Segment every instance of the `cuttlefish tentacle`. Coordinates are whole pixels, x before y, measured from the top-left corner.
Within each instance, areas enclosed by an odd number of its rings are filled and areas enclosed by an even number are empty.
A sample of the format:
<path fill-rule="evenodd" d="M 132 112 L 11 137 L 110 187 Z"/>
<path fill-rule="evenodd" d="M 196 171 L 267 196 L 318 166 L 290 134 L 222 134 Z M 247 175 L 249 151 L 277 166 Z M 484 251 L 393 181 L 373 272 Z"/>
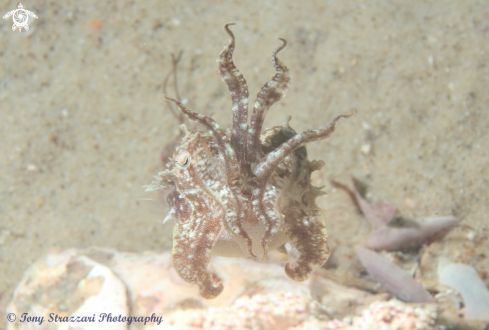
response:
<path fill-rule="evenodd" d="M 274 235 L 278 233 L 279 228 L 282 228 L 283 224 L 283 216 L 277 212 L 276 206 L 281 192 L 275 187 L 269 184 L 265 180 L 261 180 L 258 185 L 258 186 L 253 189 L 251 201 L 253 212 L 260 223 L 265 225 L 265 233 L 261 240 L 261 245 L 264 251 L 261 261 L 263 261 L 266 257 L 268 253 L 268 242 Z"/>
<path fill-rule="evenodd" d="M 208 300 L 216 297 L 222 292 L 223 288 L 222 283 L 214 284 L 212 275 L 207 269 L 211 256 L 211 250 L 221 234 L 222 227 L 220 218 L 210 218 L 198 217 L 193 215 L 183 224 L 176 224 L 173 231 L 173 244 L 172 258 L 174 267 L 181 278 L 187 282 L 199 285 L 201 295 Z M 205 225 L 198 225 L 199 222 L 205 223 Z"/>
<path fill-rule="evenodd" d="M 313 272 L 328 260 L 330 253 L 330 249 L 328 245 L 328 238 L 324 221 L 324 215 L 320 210 L 307 207 L 291 199 L 284 211 L 285 221 L 285 226 L 284 230 L 293 247 L 299 251 L 300 257 L 296 260 L 295 264 L 287 263 L 285 267 L 286 274 L 292 279 L 296 281 L 304 281 L 308 279 Z"/>
<path fill-rule="evenodd" d="M 327 138 L 334 132 L 337 121 L 342 118 L 348 118 L 354 115 L 355 111 L 348 115 L 340 115 L 334 118 L 330 124 L 326 128 L 320 129 L 308 129 L 296 135 L 284 143 L 279 147 L 265 156 L 257 165 L 254 170 L 255 175 L 260 178 L 267 179 L 280 162 L 284 160 L 289 154 L 305 144 L 310 142 Z"/>
<path fill-rule="evenodd" d="M 247 157 L 247 161 L 254 163 L 264 155 L 260 145 L 260 136 L 264 120 L 267 112 L 269 108 L 283 97 L 284 97 L 290 85 L 290 81 L 291 79 L 288 68 L 277 58 L 277 54 L 286 48 L 287 42 L 285 39 L 279 38 L 283 43 L 279 48 L 275 50 L 272 56 L 272 63 L 276 71 L 275 76 L 264 85 L 258 92 L 250 122 L 250 126 L 248 132 Z"/>
<path fill-rule="evenodd" d="M 242 226 L 246 217 L 248 213 L 249 208 L 249 204 L 248 200 L 244 197 L 242 195 L 238 188 L 228 187 L 232 194 L 220 194 L 216 193 L 216 197 L 221 201 L 224 207 L 225 211 L 225 221 L 230 233 L 238 237 L 246 242 L 249 255 L 253 257 L 257 257 L 252 251 L 252 240 L 248 234 Z"/>
<path fill-rule="evenodd" d="M 285 49 L 287 42 L 285 39 L 280 39 L 283 43 L 280 47 L 276 49 L 272 55 L 272 63 L 276 71 L 276 75 L 262 87 L 258 93 L 256 98 L 248 132 L 247 153 L 245 166 L 251 170 L 252 166 L 258 162 L 264 155 L 263 151 L 261 147 L 260 138 L 264 120 L 267 112 L 270 107 L 284 96 L 290 85 L 291 78 L 288 69 L 277 57 L 278 53 Z M 283 216 L 276 211 L 276 205 L 279 195 L 278 191 L 267 184 L 269 177 L 255 179 L 255 186 L 252 191 L 252 195 L 251 202 L 253 211 L 260 223 L 265 224 L 265 233 L 261 240 L 261 245 L 264 251 L 262 261 L 267 256 L 268 250 L 268 242 L 278 231 L 282 226 L 283 222 Z"/>
<path fill-rule="evenodd" d="M 177 100 L 164 96 L 169 100 L 174 102 L 182 112 L 190 119 L 196 121 L 208 129 L 212 136 L 218 150 L 219 155 L 223 155 L 226 173 L 226 182 L 233 195 L 228 197 L 224 196 L 221 197 L 233 206 L 228 209 L 232 212 L 226 212 L 225 217 L 225 222 L 231 233 L 246 242 L 248 247 L 248 251 L 251 256 L 255 256 L 252 252 L 252 241 L 243 227 L 243 220 L 246 216 L 248 211 L 248 205 L 245 197 L 242 196 L 240 184 L 240 171 L 236 156 L 225 133 L 212 118 L 190 110 L 185 107 L 182 103 Z"/>
<path fill-rule="evenodd" d="M 311 130 L 307 130 L 292 137 L 276 149 L 265 156 L 254 169 L 257 184 L 253 191 L 252 198 L 252 207 L 258 219 L 265 224 L 265 233 L 261 241 L 264 252 L 263 260 L 266 255 L 268 250 L 267 246 L 269 241 L 277 232 L 278 228 L 282 228 L 283 220 L 282 215 L 276 212 L 275 205 L 263 199 L 264 194 L 268 187 L 267 183 L 269 178 L 279 163 L 283 161 L 289 154 L 308 142 L 326 138 L 334 131 L 336 122 L 340 119 L 352 116 L 354 113 L 347 115 L 342 115 L 335 117 L 331 123 L 325 129 Z"/>
<path fill-rule="evenodd" d="M 176 175 L 179 179 L 176 183 L 176 188 L 181 195 L 185 197 L 192 210 L 189 217 L 188 214 L 175 225 L 173 233 L 173 242 L 174 242 L 172 254 L 173 264 L 176 271 L 185 281 L 199 285 L 201 295 L 205 298 L 210 299 L 217 297 L 223 291 L 223 285 L 220 283 L 214 284 L 212 275 L 207 269 L 211 256 L 212 249 L 224 230 L 224 217 L 221 205 L 214 197 L 201 180 L 193 166 L 190 163 L 186 168 L 178 167 L 176 170 Z"/>
<path fill-rule="evenodd" d="M 246 80 L 234 64 L 232 56 L 235 48 L 235 36 L 228 27 L 236 23 L 227 23 L 224 28 L 231 38 L 228 45 L 224 49 L 217 60 L 219 72 L 222 79 L 227 85 L 231 95 L 233 115 L 233 121 L 231 141 L 231 146 L 234 150 L 242 171 L 246 171 L 246 176 L 251 176 L 251 169 L 244 167 L 245 158 L 248 124 L 248 102 L 249 92 Z M 251 256 L 255 257 L 252 251 L 252 242 L 248 235 L 243 229 L 241 225 L 248 212 L 248 203 L 245 197 L 243 196 L 239 187 L 231 185 L 230 189 L 232 192 L 231 196 L 227 195 L 221 197 L 228 211 L 226 216 L 230 218 L 226 221 L 231 232 L 241 238 L 247 241 L 248 251 Z"/>
<path fill-rule="evenodd" d="M 228 26 L 235 25 L 235 23 L 227 23 L 224 28 L 225 30 L 231 38 L 228 45 L 224 49 L 217 60 L 219 72 L 222 79 L 226 84 L 231 95 L 233 115 L 233 123 L 232 130 L 231 145 L 235 151 L 239 162 L 242 166 L 245 158 L 248 124 L 248 102 L 249 92 L 246 80 L 236 67 L 232 58 L 235 47 L 235 38 Z"/>

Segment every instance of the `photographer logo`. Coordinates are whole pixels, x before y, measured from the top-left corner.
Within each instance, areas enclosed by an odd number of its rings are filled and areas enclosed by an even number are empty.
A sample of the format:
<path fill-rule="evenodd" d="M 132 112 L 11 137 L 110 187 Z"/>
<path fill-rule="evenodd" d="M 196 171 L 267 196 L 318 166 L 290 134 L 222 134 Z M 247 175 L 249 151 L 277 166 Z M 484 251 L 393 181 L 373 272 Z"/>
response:
<path fill-rule="evenodd" d="M 34 13 L 23 8 L 23 7 L 22 3 L 19 3 L 18 8 L 7 13 L 3 16 L 3 19 L 7 19 L 11 16 L 13 16 L 13 20 L 12 31 L 16 31 L 17 27 L 19 29 L 19 33 L 23 27 L 25 31 L 29 31 L 28 19 L 28 15 L 37 19 L 38 18 Z"/>

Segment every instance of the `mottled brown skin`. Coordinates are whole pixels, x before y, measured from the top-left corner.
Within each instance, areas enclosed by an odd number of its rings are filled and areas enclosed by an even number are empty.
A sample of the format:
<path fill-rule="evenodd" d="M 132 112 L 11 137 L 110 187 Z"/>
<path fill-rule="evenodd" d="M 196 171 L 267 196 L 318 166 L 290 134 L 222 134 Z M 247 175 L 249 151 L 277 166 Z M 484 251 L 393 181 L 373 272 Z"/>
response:
<path fill-rule="evenodd" d="M 324 216 L 315 203 L 315 198 L 323 193 L 310 184 L 311 171 L 320 169 L 325 163 L 307 160 L 306 143 L 326 138 L 334 131 L 336 122 L 351 115 L 338 115 L 325 129 L 307 130 L 298 135 L 286 122 L 263 131 L 262 126 L 268 109 L 285 95 L 290 83 L 290 76 L 287 68 L 276 56 L 286 47 L 286 41 L 273 53 L 272 62 L 276 71 L 275 76 L 262 87 L 257 96 L 249 125 L 248 120 L 248 88 L 245 79 L 233 63 L 232 56 L 236 43 L 228 23 L 225 28 L 231 39 L 217 60 L 220 74 L 231 94 L 233 117 L 233 129 L 225 131 L 210 117 L 191 111 L 178 101 L 170 98 L 187 118 L 197 122 L 205 128 L 205 132 L 189 131 L 182 125 L 184 136 L 175 151 L 166 171 L 159 173 L 157 181 L 148 186 L 147 191 L 168 191 L 167 200 L 170 207 L 170 216 L 175 222 L 172 258 L 175 270 L 185 281 L 199 285 L 201 295 L 208 300 L 217 297 L 223 290 L 223 283 L 215 283 L 211 274 L 207 269 L 212 254 L 230 257 L 255 257 L 261 255 L 263 260 L 270 249 L 279 248 L 288 242 L 301 254 L 296 262 L 285 265 L 285 272 L 292 279 L 298 281 L 307 280 L 313 271 L 326 262 L 330 254 Z"/>

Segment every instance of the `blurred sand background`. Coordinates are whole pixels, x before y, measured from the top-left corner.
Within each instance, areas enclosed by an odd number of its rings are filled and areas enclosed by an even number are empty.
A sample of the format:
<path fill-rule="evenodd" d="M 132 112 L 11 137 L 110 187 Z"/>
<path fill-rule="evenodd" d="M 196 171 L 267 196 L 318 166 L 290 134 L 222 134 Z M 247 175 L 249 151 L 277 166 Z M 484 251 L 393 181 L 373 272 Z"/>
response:
<path fill-rule="evenodd" d="M 291 126 L 297 130 L 324 127 L 334 115 L 357 109 L 356 117 L 341 121 L 331 139 L 308 145 L 309 159 L 323 159 L 327 165 L 313 177 L 315 185 L 324 185 L 328 195 L 320 198 L 319 205 L 326 209 L 334 263 L 347 273 L 354 261 L 353 244 L 361 244 L 370 228 L 356 212 L 346 193 L 331 188 L 330 177 L 347 183 L 351 173 L 368 183 L 372 198 L 393 201 L 405 217 L 458 214 L 475 231 L 457 228 L 429 251 L 436 256 L 451 241 L 453 260 L 473 264 L 489 284 L 489 220 L 487 216 L 489 173 L 489 63 L 489 4 L 485 1 L 132 1 L 24 1 L 25 8 L 36 13 L 39 19 L 30 19 L 30 32 L 11 32 L 12 19 L 0 21 L 0 306 L 0 329 L 5 322 L 4 309 L 25 269 L 36 259 L 54 249 L 95 246 L 109 247 L 130 251 L 163 251 L 171 248 L 171 224 L 161 225 L 165 213 L 137 202 L 137 198 L 153 198 L 142 189 L 163 167 L 158 156 L 165 145 L 174 138 L 177 123 L 166 107 L 162 91 L 162 81 L 171 68 L 171 54 L 185 51 L 179 67 L 180 91 L 191 109 L 213 116 L 221 125 L 229 127 L 231 119 L 230 97 L 217 72 L 215 60 L 229 39 L 222 26 L 234 20 L 237 43 L 235 62 L 248 81 L 251 98 L 274 73 L 269 56 L 280 43 L 277 38 L 286 38 L 290 44 L 280 57 L 293 73 L 292 85 L 285 99 L 272 107 L 265 123 L 267 127 L 282 122 L 287 115 L 293 115 Z M 18 6 L 18 2 L 6 1 L 0 5 L 2 15 Z"/>

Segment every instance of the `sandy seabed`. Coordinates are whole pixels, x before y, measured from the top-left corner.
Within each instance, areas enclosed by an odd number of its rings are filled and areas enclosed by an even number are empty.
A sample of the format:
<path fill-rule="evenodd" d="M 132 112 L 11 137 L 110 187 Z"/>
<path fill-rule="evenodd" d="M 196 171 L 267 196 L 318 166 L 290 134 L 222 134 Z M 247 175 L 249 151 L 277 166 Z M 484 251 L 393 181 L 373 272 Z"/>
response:
<path fill-rule="evenodd" d="M 330 187 L 329 178 L 346 182 L 352 174 L 368 183 L 372 198 L 393 201 L 405 217 L 457 214 L 472 230 L 458 228 L 428 250 L 431 255 L 451 254 L 453 261 L 471 264 L 489 284 L 489 221 L 487 214 L 489 183 L 489 42 L 489 7 L 485 1 L 145 1 L 121 1 L 106 3 L 93 1 L 24 1 L 25 8 L 36 13 L 38 19 L 31 18 L 29 32 L 11 32 L 12 19 L 0 21 L 0 310 L 4 310 L 25 269 L 38 258 L 53 250 L 98 246 L 130 251 L 163 251 L 171 248 L 171 224 L 161 224 L 165 214 L 137 198 L 153 198 L 142 189 L 162 167 L 159 153 L 175 136 L 177 123 L 164 104 L 162 81 L 171 68 L 171 54 L 185 51 L 180 66 L 180 94 L 188 100 L 188 107 L 212 116 L 225 127 L 231 124 L 231 105 L 227 89 L 218 75 L 215 59 L 229 40 L 222 27 L 226 22 L 237 22 L 235 62 L 248 81 L 252 97 L 274 72 L 269 59 L 281 36 L 290 43 L 280 56 L 294 76 L 287 97 L 270 109 L 265 126 L 281 123 L 287 115 L 294 116 L 290 125 L 297 130 L 324 127 L 335 115 L 357 109 L 356 117 L 339 123 L 333 137 L 308 145 L 309 159 L 323 159 L 327 165 L 314 176 L 314 185 L 326 185 L 327 196 L 319 198 L 319 205 L 326 210 L 328 231 L 338 274 L 348 273 L 355 263 L 352 246 L 363 242 L 370 227 L 356 212 L 347 195 Z M 8 1 L 0 5 L 2 14 L 16 8 L 18 2 Z M 3 311 L 0 315 L 0 329 L 6 320 Z"/>

